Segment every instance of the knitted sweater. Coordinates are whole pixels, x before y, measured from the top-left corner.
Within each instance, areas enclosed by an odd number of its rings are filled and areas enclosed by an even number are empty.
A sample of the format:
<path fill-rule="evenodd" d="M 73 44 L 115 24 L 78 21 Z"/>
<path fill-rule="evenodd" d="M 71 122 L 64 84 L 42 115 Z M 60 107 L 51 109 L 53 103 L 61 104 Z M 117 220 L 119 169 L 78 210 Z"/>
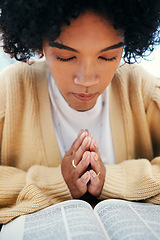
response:
<path fill-rule="evenodd" d="M 6 68 L 0 75 L 0 185 L 0 223 L 5 223 L 17 216 L 38 210 L 65 200 L 72 199 L 70 192 L 63 178 L 61 171 L 61 160 L 56 140 L 52 119 L 47 77 L 48 70 L 45 60 L 40 60 L 30 65 L 23 63 L 17 63 Z M 118 68 L 112 81 L 109 87 L 110 107 L 110 117 L 116 165 L 106 165 L 106 179 L 99 199 L 118 198 L 130 200 L 144 200 L 147 202 L 160 204 L 160 156 L 160 115 L 160 81 L 146 72 L 142 68 L 137 65 L 131 65 L 125 64 Z"/>

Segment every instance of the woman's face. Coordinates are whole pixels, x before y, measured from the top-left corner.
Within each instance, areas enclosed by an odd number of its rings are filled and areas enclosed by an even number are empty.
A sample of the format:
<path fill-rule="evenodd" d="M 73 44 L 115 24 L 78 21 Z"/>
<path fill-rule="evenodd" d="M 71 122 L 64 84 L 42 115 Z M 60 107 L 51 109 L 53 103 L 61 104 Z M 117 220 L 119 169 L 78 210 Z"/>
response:
<path fill-rule="evenodd" d="M 122 35 L 116 30 L 113 27 L 109 22 L 95 14 L 90 12 L 81 15 L 76 19 L 71 20 L 70 26 L 63 26 L 60 36 L 56 41 L 51 43 L 47 41 L 44 41 L 43 48 L 44 54 L 52 76 L 61 93 L 70 106 L 74 109 L 80 111 L 85 111 L 91 109 L 95 104 L 98 98 L 106 88 L 111 81 L 116 70 L 120 62 L 122 56 L 124 39 Z"/>

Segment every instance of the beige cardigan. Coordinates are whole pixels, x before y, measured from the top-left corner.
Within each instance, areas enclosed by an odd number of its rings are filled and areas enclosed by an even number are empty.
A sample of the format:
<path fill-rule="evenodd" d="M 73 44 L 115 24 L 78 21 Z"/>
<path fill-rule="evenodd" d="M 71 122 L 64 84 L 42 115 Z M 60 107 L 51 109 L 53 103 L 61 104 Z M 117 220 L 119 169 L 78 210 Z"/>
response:
<path fill-rule="evenodd" d="M 65 200 L 72 199 L 70 192 L 61 174 L 61 160 L 56 140 L 51 113 L 50 101 L 48 93 L 47 74 L 48 69 L 45 61 L 41 60 L 30 65 L 23 63 L 17 63 L 6 68 L 0 75 L 0 159 L 1 163 L 0 170 L 0 223 L 4 223 L 20 215 L 38 210 L 48 206 Z M 110 112 L 111 124 L 116 164 L 114 165 L 106 165 L 106 178 L 100 199 L 117 198 L 132 200 L 144 200 L 148 202 L 160 204 L 160 156 L 160 135 L 160 81 L 146 72 L 140 67 L 136 65 L 128 65 L 126 64 L 118 69 L 110 85 Z"/>

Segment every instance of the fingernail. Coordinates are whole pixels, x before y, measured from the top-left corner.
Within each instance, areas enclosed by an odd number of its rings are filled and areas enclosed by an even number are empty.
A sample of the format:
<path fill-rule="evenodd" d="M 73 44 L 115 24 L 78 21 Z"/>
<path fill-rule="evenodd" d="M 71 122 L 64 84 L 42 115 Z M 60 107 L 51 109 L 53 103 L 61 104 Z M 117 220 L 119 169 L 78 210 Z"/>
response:
<path fill-rule="evenodd" d="M 96 140 L 94 138 L 93 142 L 94 140 L 93 144 L 96 149 L 98 146 L 98 144 Z"/>
<path fill-rule="evenodd" d="M 96 161 L 98 161 L 98 157 L 97 154 L 95 154 L 94 159 Z"/>
<path fill-rule="evenodd" d="M 96 175 L 94 171 L 91 171 L 91 173 L 92 177 L 96 177 Z"/>
<path fill-rule="evenodd" d="M 85 129 L 85 131 L 88 135 L 89 134 L 89 130 L 87 129 Z"/>
<path fill-rule="evenodd" d="M 90 142 L 91 141 L 90 137 L 86 137 L 83 142 L 82 144 L 85 146 L 87 146 Z"/>
<path fill-rule="evenodd" d="M 91 158 L 95 161 L 98 161 L 98 155 L 96 153 L 92 152 L 91 154 Z"/>
<path fill-rule="evenodd" d="M 93 135 L 91 133 L 90 135 L 91 139 L 93 139 Z"/>
<path fill-rule="evenodd" d="M 83 154 L 83 158 L 81 158 L 86 160 L 89 156 L 89 152 L 87 151 Z"/>
<path fill-rule="evenodd" d="M 83 140 L 86 135 L 86 132 L 85 131 L 81 134 L 80 139 Z"/>
<path fill-rule="evenodd" d="M 78 134 L 79 137 L 84 131 L 85 130 L 81 129 Z"/>
<path fill-rule="evenodd" d="M 85 181 L 88 177 L 88 173 L 87 171 L 84 175 L 84 176 Z"/>

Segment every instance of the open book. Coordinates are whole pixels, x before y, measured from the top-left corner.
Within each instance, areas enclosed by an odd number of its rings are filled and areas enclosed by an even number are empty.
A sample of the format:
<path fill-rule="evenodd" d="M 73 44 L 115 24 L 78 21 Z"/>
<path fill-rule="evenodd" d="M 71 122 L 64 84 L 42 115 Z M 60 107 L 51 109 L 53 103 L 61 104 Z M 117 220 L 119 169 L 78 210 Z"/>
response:
<path fill-rule="evenodd" d="M 97 204 L 93 211 L 92 207 L 88 203 L 82 200 L 72 200 L 57 204 L 37 212 L 22 216 L 3 226 L 0 240 L 42 240 L 104 240 L 108 239 L 117 240 L 125 239 L 128 240 L 132 239 L 139 240 L 147 239 L 149 240 L 160 239 L 160 206 L 144 203 L 132 202 L 121 200 L 105 200 Z"/>

